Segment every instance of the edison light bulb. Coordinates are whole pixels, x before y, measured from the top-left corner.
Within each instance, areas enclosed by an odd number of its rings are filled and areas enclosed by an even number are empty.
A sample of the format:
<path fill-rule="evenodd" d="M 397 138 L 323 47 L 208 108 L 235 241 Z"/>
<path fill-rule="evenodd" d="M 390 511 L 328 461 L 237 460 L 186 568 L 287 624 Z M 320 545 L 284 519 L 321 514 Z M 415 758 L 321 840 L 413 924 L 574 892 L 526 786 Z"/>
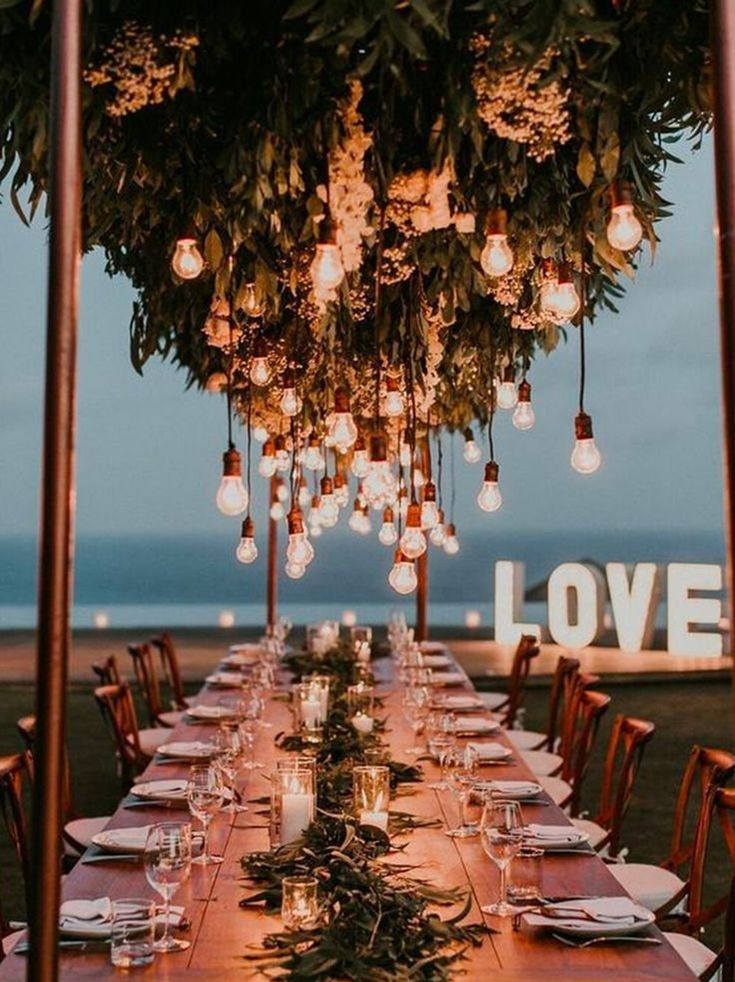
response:
<path fill-rule="evenodd" d="M 255 425 L 252 432 L 255 439 L 262 444 L 268 439 L 268 431 L 264 426 L 260 425 Z"/>
<path fill-rule="evenodd" d="M 259 387 L 263 387 L 267 386 L 270 380 L 270 370 L 267 357 L 262 355 L 253 356 L 250 372 L 250 378 L 253 384 Z"/>
<path fill-rule="evenodd" d="M 400 549 L 408 559 L 415 559 L 422 555 L 427 549 L 426 538 L 421 528 L 421 507 L 417 504 L 413 503 L 409 505 L 408 510 L 405 530 L 400 540 Z"/>
<path fill-rule="evenodd" d="M 258 550 L 254 538 L 254 524 L 252 519 L 249 517 L 242 522 L 242 535 L 236 550 L 236 557 L 238 561 L 244 564 L 250 564 L 256 560 L 258 556 Z"/>
<path fill-rule="evenodd" d="M 580 310 L 581 304 L 580 298 L 573 283 L 569 282 L 559 282 L 554 301 L 553 313 L 560 324 L 566 323 L 574 318 Z"/>
<path fill-rule="evenodd" d="M 471 428 L 464 431 L 465 443 L 463 454 L 465 461 L 472 464 L 479 462 L 481 458 L 481 451 L 474 439 Z"/>
<path fill-rule="evenodd" d="M 514 261 L 513 253 L 507 242 L 507 237 L 503 235 L 488 235 L 480 257 L 480 263 L 485 273 L 489 276 L 495 278 L 505 275 L 512 269 Z"/>
<path fill-rule="evenodd" d="M 502 504 L 502 496 L 498 485 L 499 467 L 494 461 L 489 461 L 485 467 L 485 472 L 484 481 L 477 497 L 477 503 L 482 510 L 488 512 L 493 512 L 498 510 Z"/>
<path fill-rule="evenodd" d="M 386 507 L 383 512 L 383 519 L 381 527 L 378 534 L 378 538 L 380 543 L 386 546 L 392 546 L 397 540 L 397 531 L 394 522 L 394 514 L 392 508 Z"/>
<path fill-rule="evenodd" d="M 298 501 L 301 508 L 306 508 L 310 505 L 311 499 L 311 495 L 306 481 L 304 477 L 302 477 L 299 482 Z"/>
<path fill-rule="evenodd" d="M 277 499 L 272 502 L 269 511 L 269 515 L 272 520 L 279 521 L 285 517 L 286 512 L 283 503 Z"/>
<path fill-rule="evenodd" d="M 552 319 L 555 315 L 555 303 L 558 287 L 558 278 L 554 275 L 544 279 L 540 289 L 539 301 L 541 314 Z"/>
<path fill-rule="evenodd" d="M 583 475 L 594 473 L 600 467 L 602 459 L 594 439 L 591 416 L 583 412 L 575 416 L 575 442 L 570 461 L 574 470 Z"/>
<path fill-rule="evenodd" d="M 436 503 L 436 488 L 431 480 L 425 484 L 424 490 L 423 501 L 421 507 L 421 528 L 425 531 L 433 529 L 436 525 L 439 519 L 438 509 Z"/>
<path fill-rule="evenodd" d="M 322 529 L 320 513 L 320 508 L 321 500 L 318 495 L 314 495 L 311 499 L 311 506 L 308 518 L 308 525 L 311 537 L 317 538 L 322 534 Z"/>
<path fill-rule="evenodd" d="M 263 445 L 261 457 L 258 464 L 258 472 L 262 477 L 269 478 L 273 476 L 276 470 L 275 445 L 272 441 L 267 439 Z"/>
<path fill-rule="evenodd" d="M 408 493 L 406 486 L 401 486 L 398 495 L 398 505 L 400 517 L 404 520 L 406 519 L 409 505 Z"/>
<path fill-rule="evenodd" d="M 368 536 L 372 530 L 372 524 L 369 513 L 365 506 L 362 511 L 362 521 L 358 532 L 364 536 Z"/>
<path fill-rule="evenodd" d="M 429 535 L 429 539 L 432 545 L 437 547 L 441 547 L 444 545 L 446 538 L 446 528 L 444 522 L 444 513 L 443 509 L 438 509 L 437 523 L 431 528 Z"/>
<path fill-rule="evenodd" d="M 172 269 L 181 279 L 188 280 L 198 277 L 202 272 L 204 265 L 204 260 L 197 246 L 197 241 L 195 237 L 185 236 L 177 239 L 175 250 L 171 262 Z"/>
<path fill-rule="evenodd" d="M 443 546 L 445 554 L 453 556 L 459 552 L 460 546 L 456 533 L 456 529 L 454 523 L 449 523 L 446 528 L 446 537 Z"/>
<path fill-rule="evenodd" d="M 333 290 L 339 286 L 345 275 L 339 247 L 335 242 L 319 242 L 316 247 L 316 253 L 310 268 L 311 275 L 314 286 L 317 291 L 322 292 Z"/>
<path fill-rule="evenodd" d="M 276 470 L 280 472 L 284 472 L 288 470 L 290 465 L 290 459 L 285 437 L 280 435 L 276 438 L 275 445 L 275 458 Z"/>
<path fill-rule="evenodd" d="M 299 579 L 303 577 L 307 567 L 291 562 L 287 562 L 285 566 L 285 571 L 287 576 L 292 579 Z"/>
<path fill-rule="evenodd" d="M 251 318 L 258 318 L 265 312 L 265 304 L 258 296 L 254 283 L 247 283 L 244 288 L 241 306 L 244 312 Z"/>
<path fill-rule="evenodd" d="M 370 442 L 370 462 L 367 474 L 362 482 L 361 491 L 367 503 L 378 511 L 395 502 L 396 490 L 395 480 L 387 458 L 387 449 L 385 437 L 378 435 L 373 435 Z"/>
<path fill-rule="evenodd" d="M 354 446 L 352 460 L 350 466 L 353 475 L 359 479 L 363 478 L 367 475 L 369 468 L 369 457 L 368 452 L 361 438 L 358 438 Z"/>
<path fill-rule="evenodd" d="M 289 532 L 286 556 L 289 563 L 305 567 L 314 559 L 314 550 L 307 538 L 303 528 L 303 521 L 299 513 L 298 521 L 294 523 L 290 516 L 289 521 Z M 290 531 L 295 528 L 297 531 Z"/>
<path fill-rule="evenodd" d="M 341 507 L 347 506 L 349 499 L 349 487 L 343 476 L 340 474 L 336 474 L 333 483 L 335 501 Z"/>
<path fill-rule="evenodd" d="M 309 436 L 307 447 L 303 456 L 303 463 L 305 467 L 313 471 L 324 469 L 325 465 L 325 459 L 321 447 L 321 442 L 315 433 Z"/>
<path fill-rule="evenodd" d="M 612 186 L 610 195 L 611 215 L 606 231 L 608 241 L 611 246 L 622 251 L 628 251 L 636 248 L 640 242 L 643 234 L 643 228 L 635 213 L 630 186 L 623 182 L 618 181 Z"/>
<path fill-rule="evenodd" d="M 223 474 L 216 495 L 216 506 L 221 513 L 228 516 L 235 516 L 246 511 L 249 500 L 248 492 L 242 481 L 241 462 L 240 454 L 234 449 L 230 449 L 223 454 Z"/>
<path fill-rule="evenodd" d="M 288 500 L 288 490 L 283 479 L 279 478 L 278 477 L 276 485 L 275 492 L 277 500 L 284 503 Z"/>
<path fill-rule="evenodd" d="M 531 399 L 531 384 L 524 378 L 519 385 L 518 390 L 518 402 L 512 417 L 512 422 L 515 427 L 520 430 L 527 430 L 532 428 L 535 423 L 535 413 L 532 406 Z"/>
<path fill-rule="evenodd" d="M 389 574 L 388 579 L 389 584 L 398 594 L 405 595 L 412 593 L 416 589 L 417 583 L 417 578 L 414 563 L 401 553 L 400 548 L 396 553 L 394 564 Z"/>
<path fill-rule="evenodd" d="M 404 440 L 400 445 L 399 454 L 399 462 L 402 467 L 410 467 L 412 460 L 412 451 L 410 443 Z"/>
<path fill-rule="evenodd" d="M 296 416 L 301 410 L 303 404 L 301 399 L 294 387 L 283 387 L 282 396 L 280 402 L 280 409 L 283 415 L 290 417 Z"/>
<path fill-rule="evenodd" d="M 334 497 L 332 480 L 326 476 L 321 479 L 321 492 L 319 510 L 319 516 L 321 525 L 325 528 L 330 528 L 337 524 L 339 513 L 339 507 Z"/>
<path fill-rule="evenodd" d="M 335 411 L 328 434 L 330 439 L 335 447 L 342 452 L 346 451 L 354 444 L 357 439 L 357 428 L 354 422 L 352 415 L 349 411 L 343 412 Z"/>
<path fill-rule="evenodd" d="M 413 485 L 416 490 L 420 490 L 426 484 L 426 479 L 424 474 L 420 467 L 416 467 L 413 472 Z"/>
<path fill-rule="evenodd" d="M 497 406 L 501 409 L 508 410 L 516 406 L 518 398 L 513 369 L 509 366 L 505 371 L 502 381 L 496 381 Z"/>
<path fill-rule="evenodd" d="M 388 375 L 386 384 L 387 390 L 384 406 L 385 415 L 391 418 L 399 417 L 404 414 L 405 407 L 403 395 L 400 390 L 400 384 L 398 379 L 391 375 Z"/>

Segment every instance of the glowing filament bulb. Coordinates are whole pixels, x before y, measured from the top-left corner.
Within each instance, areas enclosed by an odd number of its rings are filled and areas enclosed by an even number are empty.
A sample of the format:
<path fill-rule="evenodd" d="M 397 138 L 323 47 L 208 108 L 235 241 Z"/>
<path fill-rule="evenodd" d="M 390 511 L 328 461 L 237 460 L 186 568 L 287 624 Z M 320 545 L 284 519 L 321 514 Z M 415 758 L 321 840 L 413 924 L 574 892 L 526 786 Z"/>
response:
<path fill-rule="evenodd" d="M 249 500 L 248 492 L 242 481 L 241 462 L 240 455 L 233 447 L 223 454 L 223 473 L 215 498 L 216 506 L 221 513 L 227 516 L 235 516 L 246 511 Z"/>
<path fill-rule="evenodd" d="M 254 538 L 254 524 L 252 519 L 249 517 L 242 522 L 242 535 L 236 550 L 236 557 L 238 561 L 244 564 L 251 564 L 258 558 L 258 550 Z"/>
<path fill-rule="evenodd" d="M 514 261 L 514 255 L 508 244 L 506 235 L 488 235 L 480 257 L 480 263 L 485 273 L 490 277 L 495 278 L 505 275 L 512 269 Z"/>
<path fill-rule="evenodd" d="M 386 384 L 387 390 L 384 406 L 385 415 L 391 418 L 396 418 L 402 416 L 405 410 L 404 397 L 400 390 L 400 384 L 398 379 L 392 375 L 388 375 Z"/>
<path fill-rule="evenodd" d="M 600 452 L 596 445 L 593 434 L 591 417 L 587 414 L 582 412 L 575 417 L 575 442 L 570 461 L 573 469 L 579 473 L 585 475 L 593 473 L 599 469 L 602 459 Z"/>
<path fill-rule="evenodd" d="M 481 451 L 474 439 L 474 438 L 471 428 L 464 431 L 465 443 L 463 454 L 465 461 L 472 464 L 479 462 L 481 458 Z"/>
<path fill-rule="evenodd" d="M 436 524 L 430 529 L 429 538 L 431 544 L 437 547 L 442 547 L 446 540 L 447 535 L 444 520 L 444 513 L 443 509 L 438 509 L 438 515 Z"/>
<path fill-rule="evenodd" d="M 290 417 L 298 415 L 302 408 L 302 400 L 293 386 L 283 388 L 280 404 L 280 409 L 283 415 Z"/>
<path fill-rule="evenodd" d="M 287 562 L 285 565 L 285 572 L 288 577 L 292 579 L 300 579 L 305 575 L 306 567 L 292 562 Z"/>
<path fill-rule="evenodd" d="M 268 385 L 271 375 L 267 357 L 261 353 L 253 357 L 250 370 L 250 379 L 253 384 L 259 387 L 264 387 Z"/>
<path fill-rule="evenodd" d="M 364 478 L 368 472 L 370 462 L 368 452 L 362 439 L 359 436 L 353 448 L 353 453 L 350 468 L 354 476 L 360 479 Z"/>
<path fill-rule="evenodd" d="M 303 461 L 304 466 L 313 471 L 325 469 L 325 459 L 321 447 L 321 442 L 315 433 L 309 436 L 306 452 L 304 452 Z"/>
<path fill-rule="evenodd" d="M 265 304 L 258 296 L 255 283 L 247 283 L 244 287 L 241 303 L 242 310 L 251 318 L 258 318 L 265 312 Z"/>
<path fill-rule="evenodd" d="M 445 554 L 452 556 L 457 554 L 461 548 L 456 533 L 456 529 L 454 523 L 449 523 L 446 528 L 446 537 L 443 546 Z"/>
<path fill-rule="evenodd" d="M 421 509 L 419 505 L 411 503 L 408 507 L 406 526 L 400 541 L 400 548 L 407 559 L 412 560 L 420 557 L 427 549 L 426 538 L 421 528 Z"/>
<path fill-rule="evenodd" d="M 311 499 L 311 495 L 305 478 L 302 476 L 299 482 L 298 495 L 298 502 L 301 508 L 306 508 L 310 505 Z"/>
<path fill-rule="evenodd" d="M 276 470 L 275 445 L 272 440 L 266 439 L 262 449 L 262 455 L 258 464 L 258 472 L 262 477 L 269 478 L 273 476 Z"/>
<path fill-rule="evenodd" d="M 335 500 L 340 507 L 343 507 L 347 505 L 349 500 L 349 487 L 347 482 L 341 474 L 336 474 L 333 481 L 334 495 Z"/>
<path fill-rule="evenodd" d="M 314 559 L 314 550 L 309 541 L 304 530 L 303 517 L 300 511 L 292 510 L 288 517 L 288 528 L 289 532 L 286 553 L 287 562 L 293 565 L 306 567 Z"/>
<path fill-rule="evenodd" d="M 337 524 L 339 513 L 339 507 L 334 497 L 332 480 L 326 476 L 321 481 L 321 499 L 319 509 L 320 524 L 325 528 L 330 528 Z"/>
<path fill-rule="evenodd" d="M 498 485 L 499 467 L 494 461 L 489 461 L 485 467 L 485 472 L 484 481 L 477 497 L 477 502 L 480 508 L 486 512 L 493 512 L 498 510 L 502 504 L 502 496 Z"/>
<path fill-rule="evenodd" d="M 402 467 L 410 467 L 412 460 L 412 448 L 408 433 L 406 433 L 400 446 L 399 453 L 399 462 Z"/>
<path fill-rule="evenodd" d="M 339 247 L 336 240 L 336 232 L 328 212 L 319 225 L 319 239 L 316 247 L 315 256 L 310 268 L 312 280 L 315 289 L 318 293 L 322 293 L 334 290 L 341 284 L 345 274 Z"/>
<path fill-rule="evenodd" d="M 518 402 L 513 414 L 512 419 L 514 427 L 522 431 L 530 429 L 535 425 L 535 413 L 531 401 L 531 385 L 524 378 L 519 385 L 518 390 Z"/>
<path fill-rule="evenodd" d="M 276 498 L 271 504 L 269 511 L 270 518 L 275 521 L 279 521 L 285 517 L 286 512 L 283 503 Z"/>
<path fill-rule="evenodd" d="M 283 479 L 279 477 L 276 482 L 275 493 L 277 500 L 284 503 L 288 500 L 288 490 Z"/>
<path fill-rule="evenodd" d="M 622 251 L 629 251 L 635 249 L 640 243 L 643 233 L 643 228 L 635 213 L 630 187 L 621 182 L 617 182 L 611 190 L 611 215 L 606 231 L 608 241 L 611 246 Z"/>
<path fill-rule="evenodd" d="M 395 481 L 387 457 L 386 439 L 380 435 L 373 435 L 370 442 L 370 462 L 367 474 L 362 483 L 361 490 L 363 497 L 369 505 L 377 510 L 381 510 L 395 501 L 396 490 Z"/>
<path fill-rule="evenodd" d="M 422 530 L 427 531 L 433 529 L 439 521 L 439 514 L 436 502 L 436 489 L 434 483 L 430 481 L 424 486 L 423 501 L 421 507 L 421 526 Z"/>
<path fill-rule="evenodd" d="M 396 551 L 394 564 L 389 574 L 388 579 L 389 584 L 399 595 L 407 595 L 413 592 L 417 586 L 417 577 L 414 562 L 409 560 L 399 549 Z"/>
<path fill-rule="evenodd" d="M 197 241 L 195 237 L 190 235 L 185 235 L 177 240 L 174 253 L 171 262 L 172 269 L 177 276 L 185 280 L 196 279 L 201 273 L 204 266 L 204 260 L 197 246 Z"/>
<path fill-rule="evenodd" d="M 498 408 L 508 410 L 515 407 L 518 399 L 518 395 L 515 383 L 515 374 L 512 366 L 508 366 L 504 371 L 503 377 L 502 381 L 496 381 L 496 395 Z"/>
<path fill-rule="evenodd" d="M 575 317 L 581 308 L 581 301 L 573 282 L 571 269 L 568 263 L 559 263 L 556 280 L 552 277 L 544 283 L 541 293 L 541 309 L 543 314 L 559 325 L 566 323 Z"/>
<path fill-rule="evenodd" d="M 386 507 L 383 512 L 383 519 L 381 527 L 378 534 L 378 538 L 380 543 L 386 546 L 392 546 L 397 540 L 397 531 L 394 522 L 394 514 L 392 508 Z"/>

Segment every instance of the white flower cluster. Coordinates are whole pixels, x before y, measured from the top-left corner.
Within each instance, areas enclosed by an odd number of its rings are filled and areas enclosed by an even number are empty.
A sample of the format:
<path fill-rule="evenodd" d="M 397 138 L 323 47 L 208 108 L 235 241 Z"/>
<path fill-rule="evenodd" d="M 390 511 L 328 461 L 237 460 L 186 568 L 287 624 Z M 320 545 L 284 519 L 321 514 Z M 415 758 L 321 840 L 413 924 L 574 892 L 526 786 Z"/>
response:
<path fill-rule="evenodd" d="M 522 64 L 508 65 L 513 54 L 508 46 L 503 50 L 499 59 L 495 58 L 490 62 L 485 56 L 492 43 L 487 35 L 475 34 L 469 43 L 476 60 L 472 75 L 472 81 L 479 116 L 498 137 L 525 145 L 531 158 L 540 162 L 553 154 L 557 146 L 565 144 L 572 137 L 568 89 L 559 78 L 549 78 L 556 51 L 548 48 L 531 68 Z"/>
<path fill-rule="evenodd" d="M 388 190 L 389 202 L 386 215 L 387 220 L 392 223 L 407 237 L 449 227 L 453 222 L 449 201 L 449 187 L 453 177 L 451 166 L 447 162 L 441 171 L 429 171 L 421 169 L 404 174 L 399 174 L 392 180 Z"/>

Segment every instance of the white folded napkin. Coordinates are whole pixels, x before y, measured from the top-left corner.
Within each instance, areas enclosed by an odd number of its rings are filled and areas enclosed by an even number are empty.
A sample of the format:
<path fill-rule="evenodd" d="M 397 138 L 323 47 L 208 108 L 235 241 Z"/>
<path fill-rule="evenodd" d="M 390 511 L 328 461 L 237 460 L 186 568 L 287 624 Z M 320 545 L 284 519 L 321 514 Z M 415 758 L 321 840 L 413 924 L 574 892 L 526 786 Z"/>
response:
<path fill-rule="evenodd" d="M 200 741 L 174 741 L 158 747 L 158 752 L 164 756 L 187 757 L 206 757 L 212 754 L 214 749 L 211 743 Z"/>
<path fill-rule="evenodd" d="M 133 851 L 142 851 L 145 846 L 151 825 L 146 826 L 122 828 L 108 829 L 98 835 L 118 848 L 127 849 Z"/>
<path fill-rule="evenodd" d="M 526 827 L 526 831 L 531 838 L 542 840 L 573 842 L 577 842 L 583 836 L 580 832 L 572 826 L 566 825 L 544 825 L 531 823 Z"/>
<path fill-rule="evenodd" d="M 478 758 L 480 762 L 485 761 L 500 760 L 510 756 L 511 752 L 508 748 L 497 742 L 493 741 L 489 742 L 471 742 L 467 745 L 477 752 Z"/>
<path fill-rule="evenodd" d="M 185 797 L 187 792 L 188 782 L 182 779 L 176 780 L 163 780 L 147 782 L 145 786 L 145 793 L 134 787 L 131 790 L 133 794 L 143 797 L 153 797 L 163 799 L 180 799 Z"/>
<path fill-rule="evenodd" d="M 451 666 L 453 662 L 450 656 L 439 654 L 426 654 L 422 656 L 423 665 L 424 667 L 433 668 L 441 668 Z"/>
<path fill-rule="evenodd" d="M 442 705 L 449 709 L 478 708 L 483 706 L 482 700 L 478 696 L 466 695 L 447 695 L 442 698 Z"/>
<path fill-rule="evenodd" d="M 460 671 L 433 671 L 431 677 L 431 684 L 443 686 L 452 685 L 458 685 L 466 682 L 466 677 L 464 673 Z"/>
<path fill-rule="evenodd" d="M 211 720 L 215 720 L 233 716 L 231 710 L 223 706 L 213 706 L 200 704 L 188 708 L 186 712 L 190 717 Z"/>
<path fill-rule="evenodd" d="M 447 645 L 440 641 L 424 640 L 419 643 L 419 647 L 422 652 L 430 652 L 441 653 L 448 651 Z"/>
<path fill-rule="evenodd" d="M 603 925 L 613 925 L 617 927 L 632 927 L 645 921 L 641 914 L 641 908 L 628 897 L 603 897 L 594 899 L 567 901 L 545 906 L 543 912 L 527 914 L 525 920 L 530 926 L 547 926 L 559 929 L 568 926 L 574 927 L 591 921 Z"/>
<path fill-rule="evenodd" d="M 514 797 L 528 797 L 539 793 L 540 787 L 537 783 L 524 781 L 520 780 L 516 781 L 503 781 L 493 780 L 486 783 L 489 789 L 494 792 L 502 795 L 506 795 Z"/>
<path fill-rule="evenodd" d="M 242 677 L 240 673 L 236 672 L 218 672 L 206 677 L 205 682 L 212 685 L 231 687 L 240 687 L 242 684 Z"/>
<path fill-rule="evenodd" d="M 496 733 L 500 728 L 498 723 L 483 716 L 473 716 L 467 715 L 455 721 L 453 728 L 455 732 L 464 733 Z M 478 742 L 477 747 L 484 746 Z"/>
<path fill-rule="evenodd" d="M 105 927 L 111 928 L 112 918 L 112 901 L 108 896 L 90 900 L 84 899 L 67 900 L 61 904 L 59 914 L 59 929 L 66 932 L 72 932 L 76 929 L 100 928 L 103 932 Z M 183 919 L 185 908 L 171 905 L 168 921 L 171 926 L 178 927 Z M 165 919 L 162 910 L 157 910 L 156 917 L 156 922 L 161 925 Z"/>

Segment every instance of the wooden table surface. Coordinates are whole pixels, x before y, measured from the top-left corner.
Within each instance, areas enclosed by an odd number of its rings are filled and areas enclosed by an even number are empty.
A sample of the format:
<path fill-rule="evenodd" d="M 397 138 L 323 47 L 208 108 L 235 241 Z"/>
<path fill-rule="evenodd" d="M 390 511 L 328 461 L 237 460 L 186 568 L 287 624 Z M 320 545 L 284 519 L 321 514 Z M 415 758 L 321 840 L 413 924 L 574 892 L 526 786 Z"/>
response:
<path fill-rule="evenodd" d="M 604 982 L 608 980 L 690 982 L 695 978 L 666 941 L 660 946 L 616 943 L 576 951 L 539 932 L 512 931 L 511 921 L 481 914 L 479 907 L 497 898 L 498 872 L 483 852 L 478 838 L 452 839 L 439 828 L 421 828 L 401 838 L 401 859 L 421 866 L 421 875 L 433 879 L 442 886 L 463 886 L 473 893 L 472 923 L 483 918 L 500 933 L 491 935 L 458 966 L 457 977 L 479 981 L 491 976 L 494 982 Z M 250 810 L 233 816 L 221 815 L 212 824 L 212 846 L 226 858 L 219 867 L 193 867 L 190 881 L 178 891 L 173 902 L 185 906 L 191 925 L 187 935 L 193 943 L 186 951 L 157 956 L 153 965 L 133 973 L 137 977 L 202 979 L 257 978 L 257 968 L 242 957 L 255 948 L 266 933 L 280 930 L 280 918 L 237 906 L 247 890 L 239 862 L 244 853 L 268 848 L 267 817 L 255 813 L 264 806 L 250 805 Z M 139 863 L 116 861 L 85 865 L 80 862 L 64 880 L 63 898 L 154 896 Z M 622 889 L 596 854 L 588 854 L 547 856 L 543 861 L 543 890 L 550 895 L 619 895 Z M 454 825 L 458 813 L 450 792 L 437 793 L 422 785 L 404 786 L 394 807 L 423 816 L 440 817 Z M 400 711 L 400 694 L 390 680 L 388 662 L 378 662 L 388 724 L 387 738 L 396 760 L 415 739 Z M 115 979 L 122 975 L 110 966 L 107 954 L 62 951 L 60 958 L 60 979 Z M 257 759 L 271 766 L 280 754 L 273 744 L 274 735 L 290 726 L 290 713 L 282 701 L 270 700 L 265 717 L 272 727 L 261 730 L 256 746 Z M 187 812 L 154 807 L 127 809 L 121 805 L 111 819 L 110 827 L 134 826 L 187 817 Z M 550 801 L 546 806 L 523 805 L 525 821 L 560 825 L 568 820 Z M 26 958 L 11 954 L 0 965 L 0 980 L 25 979 Z M 186 777 L 188 765 L 152 763 L 145 772 L 146 779 Z M 483 777 L 528 778 L 533 775 L 518 761 L 508 766 L 483 768 Z M 213 729 L 181 722 L 171 733 L 171 739 L 208 739 Z M 268 794 L 267 770 L 251 772 L 246 797 L 255 798 Z M 203 688 L 200 701 L 216 705 L 223 691 Z M 438 769 L 431 763 L 423 764 L 427 781 L 438 777 Z"/>

